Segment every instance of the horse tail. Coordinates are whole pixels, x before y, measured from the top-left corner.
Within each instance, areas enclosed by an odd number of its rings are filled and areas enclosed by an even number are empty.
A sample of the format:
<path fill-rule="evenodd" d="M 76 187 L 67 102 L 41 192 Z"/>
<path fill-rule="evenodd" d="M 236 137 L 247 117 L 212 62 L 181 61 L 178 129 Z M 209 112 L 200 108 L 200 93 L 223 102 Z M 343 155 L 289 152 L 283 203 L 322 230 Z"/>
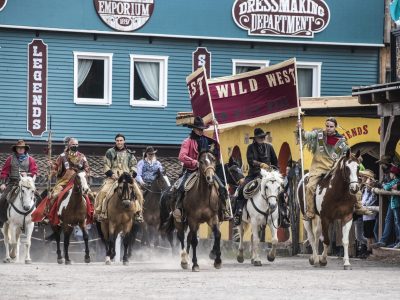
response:
<path fill-rule="evenodd" d="M 304 215 L 305 211 L 305 196 L 303 193 L 303 184 L 308 181 L 309 173 L 308 173 L 304 175 L 304 176 L 299 182 L 296 191 L 296 197 L 297 203 L 300 208 L 301 211 Z"/>

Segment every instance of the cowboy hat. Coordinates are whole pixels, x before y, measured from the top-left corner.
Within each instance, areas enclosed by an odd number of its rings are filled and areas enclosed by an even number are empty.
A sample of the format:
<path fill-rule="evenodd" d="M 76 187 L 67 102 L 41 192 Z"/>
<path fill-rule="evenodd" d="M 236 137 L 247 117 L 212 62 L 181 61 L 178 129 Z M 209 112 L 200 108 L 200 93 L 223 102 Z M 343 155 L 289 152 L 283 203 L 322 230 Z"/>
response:
<path fill-rule="evenodd" d="M 30 147 L 26 144 L 24 140 L 18 140 L 16 144 L 11 147 L 11 148 L 13 152 L 16 152 L 16 148 L 19 147 L 24 147 L 25 149 L 25 151 L 29 151 Z"/>
<path fill-rule="evenodd" d="M 367 177 L 371 179 L 375 179 L 375 175 L 373 171 L 369 169 L 366 169 L 362 171 L 359 171 L 359 175 L 362 176 Z"/>
<path fill-rule="evenodd" d="M 193 124 L 187 124 L 188 129 L 189 128 L 206 129 L 210 126 L 206 125 L 205 125 L 203 120 L 200 116 L 196 116 L 194 120 Z"/>
<path fill-rule="evenodd" d="M 382 155 L 379 160 L 376 161 L 376 163 L 381 164 L 391 164 L 391 156 L 387 155 Z"/>
<path fill-rule="evenodd" d="M 147 154 L 154 154 L 158 151 L 153 149 L 155 148 L 152 147 L 152 146 L 148 146 L 145 150 L 144 154 L 146 155 Z"/>
<path fill-rule="evenodd" d="M 258 138 L 262 138 L 266 136 L 268 134 L 266 133 L 260 128 L 255 128 L 254 131 L 254 136 L 250 137 L 250 139 Z"/>

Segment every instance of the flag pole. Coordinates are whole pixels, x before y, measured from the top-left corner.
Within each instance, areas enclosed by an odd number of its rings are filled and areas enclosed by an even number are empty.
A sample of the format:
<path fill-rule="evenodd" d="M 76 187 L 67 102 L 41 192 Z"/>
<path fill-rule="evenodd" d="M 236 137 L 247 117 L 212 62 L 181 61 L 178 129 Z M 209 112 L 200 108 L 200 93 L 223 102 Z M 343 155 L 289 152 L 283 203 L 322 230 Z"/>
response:
<path fill-rule="evenodd" d="M 298 87 L 298 80 L 297 71 L 296 58 L 294 58 L 295 65 L 296 83 L 296 93 L 298 110 L 297 119 L 297 121 L 298 125 L 301 121 L 301 114 L 302 116 L 300 97 L 299 98 Z M 302 131 L 302 127 L 300 128 L 297 127 L 299 132 L 299 145 L 300 149 L 301 169 L 301 173 L 302 177 L 300 178 L 304 179 L 304 155 L 303 150 Z M 303 194 L 303 198 L 304 214 L 306 211 L 306 202 L 305 187 L 305 183 L 303 180 L 302 189 Z"/>
<path fill-rule="evenodd" d="M 218 130 L 218 124 L 215 115 L 212 103 L 212 101 L 209 89 L 207 75 L 205 79 L 206 84 L 209 102 L 211 110 L 213 126 L 214 126 L 214 130 L 216 139 L 219 145 L 220 145 L 219 135 Z M 220 156 L 220 160 L 222 167 L 223 175 L 224 179 L 225 187 L 226 188 L 229 201 L 228 200 L 229 207 L 230 217 L 233 218 L 233 214 L 232 207 L 229 195 L 229 192 L 227 184 L 227 180 L 226 176 L 224 163 L 221 148 L 220 146 L 220 152 L 219 150 Z M 203 65 L 203 70 L 205 75 L 207 74 L 205 69 Z"/>

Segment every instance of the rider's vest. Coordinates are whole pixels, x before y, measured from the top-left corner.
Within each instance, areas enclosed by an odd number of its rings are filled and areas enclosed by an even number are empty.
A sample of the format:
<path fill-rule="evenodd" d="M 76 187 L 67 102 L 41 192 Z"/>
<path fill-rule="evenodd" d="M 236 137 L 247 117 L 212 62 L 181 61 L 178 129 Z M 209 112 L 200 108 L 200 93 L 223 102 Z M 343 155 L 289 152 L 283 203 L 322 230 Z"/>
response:
<path fill-rule="evenodd" d="M 347 147 L 345 138 L 339 138 L 335 145 L 331 148 L 330 152 L 329 150 L 326 143 L 325 142 L 324 132 L 322 130 L 318 130 L 317 133 L 317 137 L 318 149 L 321 153 L 324 152 L 330 156 L 333 161 L 337 160 L 339 156 L 341 156 L 346 148 Z"/>
<path fill-rule="evenodd" d="M 142 170 L 142 178 L 144 182 L 149 183 L 150 183 L 155 180 L 156 176 L 157 175 L 155 175 L 158 169 L 158 165 L 155 163 L 151 164 L 146 160 L 144 160 L 144 162 Z"/>
<path fill-rule="evenodd" d="M 20 172 L 29 172 L 29 156 L 27 156 L 27 158 L 21 162 L 20 163 L 18 159 L 15 154 L 14 156 L 13 154 L 11 161 L 11 166 L 10 179 L 13 180 L 19 180 L 20 174 Z"/>

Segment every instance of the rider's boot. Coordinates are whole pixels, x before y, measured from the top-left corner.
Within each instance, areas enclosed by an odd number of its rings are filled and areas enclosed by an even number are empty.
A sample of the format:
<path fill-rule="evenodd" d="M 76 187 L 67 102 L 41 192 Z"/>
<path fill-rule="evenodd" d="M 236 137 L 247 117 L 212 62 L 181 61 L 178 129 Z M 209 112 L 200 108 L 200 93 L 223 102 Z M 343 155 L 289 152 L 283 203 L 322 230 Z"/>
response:
<path fill-rule="evenodd" d="M 176 198 L 175 209 L 173 212 L 173 216 L 176 222 L 182 222 L 182 208 L 183 192 L 178 189 L 176 194 Z"/>
<path fill-rule="evenodd" d="M 139 223 L 143 223 L 144 222 L 143 213 L 141 209 L 140 211 L 136 212 L 135 215 L 135 222 Z"/>
<path fill-rule="evenodd" d="M 230 201 L 226 188 L 224 186 L 220 186 L 219 189 L 219 197 L 221 205 L 221 209 L 222 219 L 224 221 L 230 221 L 232 218 L 230 212 L 229 208 L 228 210 L 229 205 L 228 201 Z"/>
<path fill-rule="evenodd" d="M 239 226 L 241 223 L 242 216 L 243 212 L 243 210 L 246 200 L 243 198 L 237 198 L 236 207 L 234 218 L 234 224 L 235 226 Z"/>
<path fill-rule="evenodd" d="M 306 211 L 305 216 L 303 216 L 305 221 L 309 221 L 313 219 L 315 216 L 314 198 L 314 194 L 307 191 L 306 194 Z"/>

